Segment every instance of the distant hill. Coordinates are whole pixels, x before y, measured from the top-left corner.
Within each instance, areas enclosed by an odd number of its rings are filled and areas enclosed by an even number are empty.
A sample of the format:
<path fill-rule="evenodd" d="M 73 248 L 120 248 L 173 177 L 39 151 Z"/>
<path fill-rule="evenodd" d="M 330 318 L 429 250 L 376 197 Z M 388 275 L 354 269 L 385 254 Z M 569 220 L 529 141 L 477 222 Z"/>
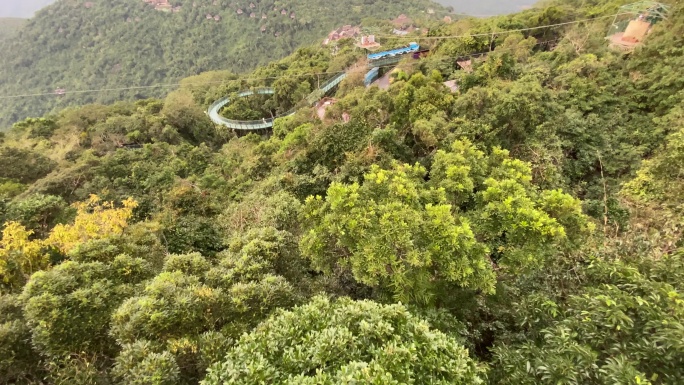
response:
<path fill-rule="evenodd" d="M 26 19 L 14 18 L 0 18 L 0 40 L 1 40 L 13 37 L 18 31 L 26 22 Z"/>
<path fill-rule="evenodd" d="M 238 73 L 287 55 L 300 46 L 321 40 L 333 29 L 346 24 L 358 24 L 365 18 L 391 19 L 403 13 L 415 18 L 440 18 L 447 11 L 429 0 L 340 0 L 331 2 L 326 0 L 169 0 L 151 0 L 147 3 L 141 0 L 60 0 L 36 14 L 15 38 L 0 44 L 0 95 L 17 95 L 53 92 L 57 87 L 72 90 L 114 88 L 174 82 L 186 76 L 214 69 L 227 69 Z M 50 110 L 72 104 L 161 96 L 165 90 L 155 89 L 140 89 L 133 91 L 113 91 L 108 93 L 67 95 L 64 99 L 53 96 L 11 99 L 0 105 L 0 128 L 7 127 L 9 123 L 28 116 L 39 116 Z"/>
<path fill-rule="evenodd" d="M 0 18 L 10 17 L 19 18 L 29 18 L 33 16 L 35 12 L 44 7 L 55 2 L 57 0 L 0 0 Z"/>

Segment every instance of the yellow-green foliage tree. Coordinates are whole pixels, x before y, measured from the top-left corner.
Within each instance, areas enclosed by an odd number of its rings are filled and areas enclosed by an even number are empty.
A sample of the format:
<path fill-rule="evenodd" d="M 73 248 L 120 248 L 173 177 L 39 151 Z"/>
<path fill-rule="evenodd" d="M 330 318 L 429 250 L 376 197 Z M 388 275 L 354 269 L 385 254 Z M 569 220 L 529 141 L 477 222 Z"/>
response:
<path fill-rule="evenodd" d="M 41 252 L 41 243 L 30 239 L 33 231 L 27 230 L 17 222 L 8 222 L 3 230 L 0 242 L 0 287 L 4 287 L 10 291 L 22 287 L 28 277 L 34 272 L 46 267 L 47 263 L 47 258 L 45 254 Z"/>
<path fill-rule="evenodd" d="M 121 235 L 126 227 L 137 204 L 135 200 L 129 198 L 122 202 L 122 207 L 115 207 L 114 202 L 102 202 L 98 196 L 92 194 L 87 201 L 74 204 L 77 210 L 76 218 L 72 224 L 59 224 L 52 229 L 46 239 L 32 239 L 34 232 L 26 228 L 17 222 L 9 222 L 5 225 L 0 242 L 0 286 L 10 292 L 21 288 L 28 279 L 34 272 L 44 269 L 49 266 L 48 249 L 56 249 L 66 255 L 88 241 L 109 238 Z"/>
<path fill-rule="evenodd" d="M 130 198 L 123 201 L 121 208 L 116 208 L 113 202 L 102 202 L 98 196 L 92 194 L 87 201 L 75 204 L 77 215 L 73 224 L 60 224 L 55 227 L 45 241 L 45 245 L 59 249 L 65 255 L 79 245 L 89 240 L 106 238 L 119 235 L 124 231 L 133 212 L 137 206 L 137 202 Z"/>

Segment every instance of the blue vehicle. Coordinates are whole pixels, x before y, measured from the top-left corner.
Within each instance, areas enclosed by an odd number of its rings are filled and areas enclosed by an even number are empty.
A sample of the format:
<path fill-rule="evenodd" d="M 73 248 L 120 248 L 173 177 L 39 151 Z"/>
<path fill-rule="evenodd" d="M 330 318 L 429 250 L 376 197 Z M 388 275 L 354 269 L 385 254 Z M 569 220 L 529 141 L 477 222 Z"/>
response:
<path fill-rule="evenodd" d="M 365 86 L 368 86 L 374 82 L 378 78 L 379 74 L 379 67 L 374 67 L 365 75 L 364 82 Z"/>
<path fill-rule="evenodd" d="M 419 44 L 415 42 L 411 42 L 408 46 L 391 50 L 374 53 L 367 56 L 368 60 L 371 61 L 408 54 L 411 53 L 418 52 L 420 48 Z"/>

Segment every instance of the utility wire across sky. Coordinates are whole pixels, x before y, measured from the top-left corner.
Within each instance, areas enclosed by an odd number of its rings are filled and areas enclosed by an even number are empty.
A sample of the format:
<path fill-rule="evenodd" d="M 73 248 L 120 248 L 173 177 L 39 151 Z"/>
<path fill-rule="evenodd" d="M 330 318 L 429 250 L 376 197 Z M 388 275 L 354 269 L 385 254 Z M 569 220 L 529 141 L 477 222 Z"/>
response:
<path fill-rule="evenodd" d="M 192 83 L 184 82 L 165 83 L 150 85 L 141 85 L 106 88 L 66 91 L 62 95 L 110 92 L 116 92 L 138 90 L 161 88 L 173 88 L 183 86 L 199 86 L 215 84 L 225 84 L 231 80 L 250 81 L 270 80 L 286 78 L 298 78 L 316 76 L 334 76 L 342 73 L 345 71 L 338 71 L 336 72 L 328 72 L 293 74 L 267 77 L 247 78 L 232 79 L 217 81 Z M 470 34 L 446 36 L 399 36 L 395 35 L 379 36 L 388 38 L 399 39 L 441 40 L 448 39 L 456 39 L 491 36 L 497 36 L 505 34 L 571 25 L 624 15 L 626 13 L 619 13 L 593 18 L 526 28 L 511 30 L 492 31 L 488 33 Z M 56 96 L 55 92 L 47 92 L 45 93 L 40 93 L 9 95 L 0 96 L 0 100 L 35 97 L 52 96 Z M 454 60 L 461 57 L 482 55 L 484 53 L 476 53 L 474 54 L 465 54 L 455 57 L 445 57 L 444 60 Z M 535 44 L 537 45 L 549 43 L 546 41 Z"/>

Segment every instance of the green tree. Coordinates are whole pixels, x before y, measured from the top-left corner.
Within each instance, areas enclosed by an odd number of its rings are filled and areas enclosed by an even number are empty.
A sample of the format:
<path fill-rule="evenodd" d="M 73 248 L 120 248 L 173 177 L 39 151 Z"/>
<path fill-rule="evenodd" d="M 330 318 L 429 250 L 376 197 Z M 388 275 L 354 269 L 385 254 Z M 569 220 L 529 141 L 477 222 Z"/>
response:
<path fill-rule="evenodd" d="M 165 261 L 163 271 L 147 284 L 141 294 L 125 301 L 112 315 L 113 323 L 111 333 L 124 348 L 117 362 L 116 372 L 124 384 L 135 380 L 131 373 L 148 373 L 156 370 L 165 373 L 161 383 L 173 383 L 179 378 L 182 383 L 196 383 L 202 376 L 207 366 L 241 334 L 257 324 L 276 308 L 289 306 L 298 300 L 298 295 L 293 285 L 275 272 L 283 269 L 286 275 L 293 270 L 293 266 L 288 266 L 283 254 L 288 244 L 281 234 L 271 229 L 258 232 L 250 231 L 244 238 L 236 239 L 228 250 L 217 255 L 218 263 L 213 264 L 198 253 L 168 256 Z M 179 372 L 165 366 L 170 353 Z M 133 360 L 131 355 L 145 354 L 149 359 Z M 148 374 L 141 376 L 141 381 L 153 378 Z"/>
<path fill-rule="evenodd" d="M 71 261 L 63 263 L 51 270 L 35 273 L 26 285 L 21 297 L 25 304 L 24 310 L 27 324 L 31 331 L 33 344 L 44 355 L 55 358 L 66 356 L 72 353 L 101 354 L 110 355 L 117 350 L 116 345 L 108 333 L 112 313 L 122 301 L 136 293 L 136 284 L 150 277 L 151 273 L 149 266 L 145 261 L 120 254 L 109 264 L 99 262 L 81 263 Z"/>
<path fill-rule="evenodd" d="M 456 141 L 449 152 L 440 150 L 435 154 L 429 181 L 425 181 L 426 169 L 420 166 L 395 165 L 391 171 L 383 170 L 375 164 L 364 177 L 364 183 L 347 185 L 333 182 L 325 197 L 309 197 L 304 212 L 306 230 L 300 244 L 303 253 L 312 260 L 314 267 L 330 274 L 339 268 L 350 271 L 358 282 L 390 292 L 399 300 L 424 302 L 437 293 L 441 284 L 451 284 L 492 293 L 495 279 L 494 265 L 516 271 L 537 266 L 551 254 L 582 241 L 593 228 L 581 211 L 580 202 L 559 190 L 538 191 L 532 182 L 530 164 L 510 158 L 507 151 L 496 148 L 487 156 L 467 141 Z"/>
<path fill-rule="evenodd" d="M 167 120 L 178 132 L 183 138 L 197 144 L 205 142 L 211 143 L 215 135 L 215 130 L 212 123 L 199 106 L 196 105 L 191 95 L 183 91 L 177 91 L 168 95 L 165 100 L 164 107 L 161 112 Z"/>
<path fill-rule="evenodd" d="M 491 292 L 494 285 L 494 275 L 486 256 L 486 248 L 477 242 L 466 218 L 454 218 L 443 190 L 428 188 L 424 180 L 426 170 L 420 166 L 396 165 L 393 170 L 387 171 L 375 166 L 364 177 L 364 183 L 348 185 L 333 183 L 324 198 L 319 196 L 307 198 L 304 217 L 307 230 L 301 241 L 302 253 L 311 259 L 314 267 L 329 273 L 339 268 L 349 269 L 358 282 L 388 291 L 398 300 L 427 302 L 434 293 L 436 283 L 441 281 Z"/>
<path fill-rule="evenodd" d="M 23 304 L 16 295 L 0 295 L 0 384 L 23 384 L 36 383 L 44 374 L 41 370 L 39 356 L 31 345 L 31 334 L 23 316 Z"/>
<path fill-rule="evenodd" d="M 243 336 L 222 362 L 211 365 L 203 385 L 268 383 L 273 384 L 308 384 L 353 383 L 383 384 L 394 383 L 470 384 L 482 383 L 481 371 L 469 357 L 467 351 L 452 338 L 432 329 L 423 321 L 409 313 L 403 305 L 381 305 L 368 301 L 357 302 L 344 298 L 333 302 L 323 297 L 316 297 L 310 303 L 271 317 L 252 332 Z"/>
<path fill-rule="evenodd" d="M 5 217 L 6 221 L 15 221 L 20 223 L 28 229 L 34 232 L 35 236 L 42 238 L 46 238 L 50 231 L 63 216 L 64 212 L 67 208 L 66 202 L 62 198 L 57 196 L 38 194 L 32 194 L 24 199 L 12 201 L 7 205 L 7 213 Z"/>
<path fill-rule="evenodd" d="M 179 383 L 180 379 L 180 370 L 173 355 L 168 352 L 164 352 L 158 353 L 149 341 L 140 340 L 133 343 L 124 345 L 122 351 L 118 357 L 113 372 L 114 376 L 123 384 L 148 385 L 174 385 Z"/>
<path fill-rule="evenodd" d="M 579 201 L 559 190 L 540 190 L 532 184 L 532 171 L 529 163 L 511 158 L 508 151 L 495 147 L 488 156 L 467 140 L 453 142 L 450 151 L 439 150 L 435 155 L 429 185 L 444 192 L 457 212 L 470 220 L 477 240 L 486 244 L 491 252 L 491 259 L 503 267 L 528 267 L 540 264 L 548 254 L 557 252 L 560 247 L 575 246 L 586 238 L 594 227 L 582 213 Z"/>
<path fill-rule="evenodd" d="M 56 167 L 56 163 L 41 154 L 28 150 L 10 147 L 2 147 L 0 150 L 0 178 L 5 178 L 14 180 L 23 183 L 32 183 L 50 173 Z"/>
<path fill-rule="evenodd" d="M 536 301 L 532 308 L 536 315 L 521 311 L 520 317 L 529 325 L 530 331 L 523 340 L 501 345 L 496 348 L 492 368 L 492 378 L 495 384 L 674 384 L 684 381 L 684 300 L 682 296 L 682 275 L 684 260 L 681 253 L 656 261 L 645 259 L 634 263 L 620 261 L 610 262 L 594 260 L 587 270 L 589 283 L 582 291 L 570 297 L 564 305 L 547 300 Z"/>
<path fill-rule="evenodd" d="M 674 215 L 681 214 L 684 210 L 682 203 L 684 199 L 684 127 L 668 136 L 664 145 L 652 158 L 644 161 L 635 178 L 624 185 L 622 193 L 636 203 L 644 205 L 654 205 L 669 211 Z M 684 114 L 680 109 L 677 119 L 667 119 L 680 127 L 684 122 Z"/>
<path fill-rule="evenodd" d="M 58 126 L 54 120 L 45 118 L 29 118 L 19 122 L 18 122 L 13 125 L 13 129 L 25 132 L 27 132 L 30 138 L 48 138 L 51 136 Z"/>

